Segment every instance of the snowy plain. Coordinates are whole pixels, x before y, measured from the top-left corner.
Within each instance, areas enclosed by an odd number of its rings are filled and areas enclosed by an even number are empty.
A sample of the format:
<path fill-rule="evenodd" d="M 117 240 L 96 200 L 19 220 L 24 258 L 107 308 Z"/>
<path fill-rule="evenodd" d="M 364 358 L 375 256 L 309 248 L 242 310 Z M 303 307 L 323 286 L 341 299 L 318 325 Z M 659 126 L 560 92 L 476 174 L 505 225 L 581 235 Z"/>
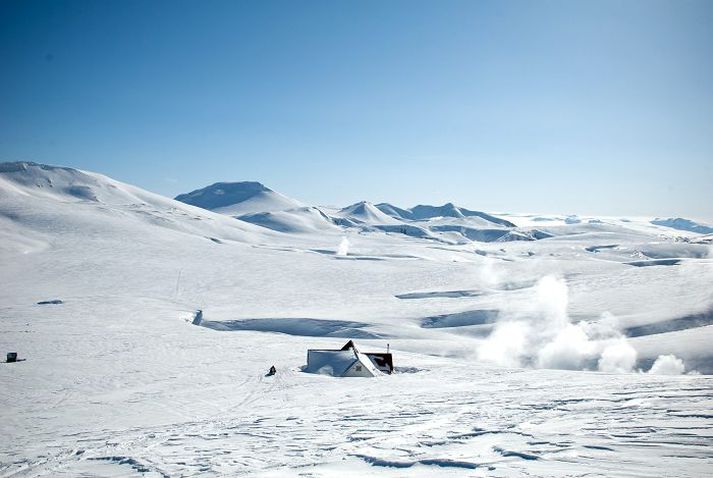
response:
<path fill-rule="evenodd" d="M 237 204 L 203 202 L 215 212 L 154 194 L 95 173 L 24 163 L 0 163 L 0 352 L 17 351 L 22 362 L 0 365 L 0 476 L 569 476 L 711 476 L 713 469 L 713 255 L 708 226 L 690 220 L 502 214 L 490 215 L 453 206 L 406 208 L 365 202 L 341 208 L 308 206 L 251 182 L 248 189 L 222 183 L 190 196 L 236 194 Z M 351 338 L 364 350 L 393 351 L 397 373 L 373 378 L 339 378 L 303 373 L 307 349 L 338 347 Z M 264 377 L 272 363 L 279 369 L 275 377 Z M 203 310 L 203 322 L 194 325 L 196 311 Z"/>

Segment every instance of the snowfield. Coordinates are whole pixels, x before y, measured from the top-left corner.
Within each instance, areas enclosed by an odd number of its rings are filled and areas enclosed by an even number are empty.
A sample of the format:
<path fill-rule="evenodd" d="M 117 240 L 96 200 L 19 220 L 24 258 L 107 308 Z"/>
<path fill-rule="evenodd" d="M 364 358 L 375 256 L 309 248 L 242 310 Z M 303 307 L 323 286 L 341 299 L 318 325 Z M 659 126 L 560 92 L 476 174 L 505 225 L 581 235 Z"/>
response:
<path fill-rule="evenodd" d="M 2 163 L 0 173 L 0 353 L 17 352 L 21 362 L 0 364 L 0 477 L 259 476 L 482 476 L 507 477 L 640 476 L 700 477 L 713 475 L 713 247 L 708 225 L 682 219 L 486 214 L 452 205 L 404 207 L 364 202 L 342 208 L 308 206 L 254 183 L 222 183 L 184 196 L 208 209 L 166 198 L 94 173 L 30 163 Z M 309 348 L 338 348 L 351 338 L 366 351 L 393 351 L 397 373 L 373 378 L 337 378 L 301 372 Z M 264 376 L 274 363 L 277 375 Z"/>

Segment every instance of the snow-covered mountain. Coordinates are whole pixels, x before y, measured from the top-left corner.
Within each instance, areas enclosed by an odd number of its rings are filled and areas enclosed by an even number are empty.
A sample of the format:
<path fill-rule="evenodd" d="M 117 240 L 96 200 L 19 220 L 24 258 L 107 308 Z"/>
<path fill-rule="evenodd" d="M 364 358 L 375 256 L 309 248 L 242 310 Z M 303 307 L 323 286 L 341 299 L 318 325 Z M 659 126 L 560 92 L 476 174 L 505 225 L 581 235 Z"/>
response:
<path fill-rule="evenodd" d="M 398 234 L 450 243 L 476 241 L 481 242 L 535 240 L 550 236 L 546 233 L 514 230 L 517 226 L 509 221 L 481 212 L 458 207 L 450 203 L 439 207 L 420 205 L 408 210 L 399 208 L 386 203 L 375 205 L 367 201 L 362 201 L 337 210 L 315 207 L 304 207 L 298 202 L 255 182 L 238 182 L 234 183 L 217 183 L 199 190 L 177 196 L 176 200 L 234 217 L 276 231 L 287 233 L 304 233 L 343 227 L 357 229 L 364 232 L 369 231 Z"/>
<path fill-rule="evenodd" d="M 396 207 L 387 203 L 382 203 L 376 206 L 382 211 L 387 214 L 404 219 L 415 220 L 422 220 L 436 218 L 480 218 L 488 223 L 492 226 L 517 227 L 512 222 L 478 211 L 473 211 L 463 208 L 457 206 L 452 203 L 448 203 L 442 206 L 418 205 L 410 209 L 404 209 Z"/>
<path fill-rule="evenodd" d="M 658 218 L 651 221 L 652 224 L 673 228 L 674 229 L 702 234 L 713 234 L 713 226 L 704 225 L 688 219 L 680 218 L 672 218 L 664 219 Z"/>
<path fill-rule="evenodd" d="M 169 199 L 95 173 L 31 163 L 3 163 L 0 172 L 0 348 L 27 360 L 0 367 L 0 450 L 0 476 L 288 476 L 306 472 L 316 476 L 450 476 L 485 470 L 491 476 L 571 476 L 581 474 L 648 476 L 705 476 L 710 466 L 710 377 L 687 372 L 713 373 L 713 248 L 705 235 L 650 223 L 653 218 L 614 218 L 529 215 L 490 215 L 452 206 L 403 209 L 363 202 L 340 210 L 304 206 L 264 187 L 219 188 L 232 199 L 201 203 L 227 215 Z M 392 350 L 398 373 L 373 379 L 342 379 L 302 373 L 307 348 L 339 348 L 351 337 L 367 350 Z M 231 206 L 272 209 L 236 215 Z M 279 373 L 264 377 L 273 363 Z"/>
<path fill-rule="evenodd" d="M 371 203 L 366 201 L 362 201 L 346 207 L 342 209 L 335 214 L 336 216 L 349 219 L 358 223 L 362 223 L 374 225 L 377 224 L 396 224 L 400 222 L 384 213 Z"/>
<path fill-rule="evenodd" d="M 282 211 L 288 209 L 303 207 L 301 203 L 285 196 L 266 187 L 262 183 L 245 181 L 246 182 L 221 182 L 184 194 L 178 195 L 175 199 L 181 202 L 224 214 L 235 216 L 265 212 Z"/>
<path fill-rule="evenodd" d="M 219 183 L 175 197 L 180 201 L 237 218 L 276 231 L 288 233 L 303 233 L 340 227 L 353 228 L 363 231 L 371 231 L 405 235 L 419 238 L 451 243 L 460 243 L 472 241 L 485 242 L 531 241 L 551 236 L 543 231 L 517 230 L 514 223 L 485 213 L 458 207 L 450 203 L 440 207 L 420 205 L 408 210 L 399 208 L 386 203 L 375 205 L 367 201 L 362 201 L 337 210 L 314 207 L 304 207 L 297 201 L 286 197 L 257 182 L 240 182 L 236 183 Z"/>

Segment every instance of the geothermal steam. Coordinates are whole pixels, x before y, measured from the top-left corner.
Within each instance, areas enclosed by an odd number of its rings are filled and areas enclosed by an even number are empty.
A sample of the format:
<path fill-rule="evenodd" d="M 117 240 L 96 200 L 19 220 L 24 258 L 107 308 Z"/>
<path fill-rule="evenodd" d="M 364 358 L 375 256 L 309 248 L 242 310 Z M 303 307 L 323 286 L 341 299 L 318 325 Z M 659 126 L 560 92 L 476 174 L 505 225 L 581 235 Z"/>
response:
<path fill-rule="evenodd" d="M 648 373 L 659 375 L 682 375 L 685 371 L 685 366 L 683 360 L 678 358 L 674 355 L 660 355 L 654 363 Z"/>
<path fill-rule="evenodd" d="M 581 321 L 573 325 L 568 315 L 568 289 L 565 281 L 552 276 L 546 276 L 537 283 L 529 306 L 509 313 L 506 305 L 504 318 L 497 323 L 492 333 L 479 347 L 477 353 L 479 360 L 505 366 L 523 366 L 578 370 L 593 368 L 606 372 L 631 372 L 636 364 L 637 353 L 620 331 L 614 317 L 606 313 L 596 322 Z"/>
<path fill-rule="evenodd" d="M 337 256 L 347 256 L 350 244 L 347 238 L 343 237 L 338 247 L 338 249 L 336 253 Z"/>

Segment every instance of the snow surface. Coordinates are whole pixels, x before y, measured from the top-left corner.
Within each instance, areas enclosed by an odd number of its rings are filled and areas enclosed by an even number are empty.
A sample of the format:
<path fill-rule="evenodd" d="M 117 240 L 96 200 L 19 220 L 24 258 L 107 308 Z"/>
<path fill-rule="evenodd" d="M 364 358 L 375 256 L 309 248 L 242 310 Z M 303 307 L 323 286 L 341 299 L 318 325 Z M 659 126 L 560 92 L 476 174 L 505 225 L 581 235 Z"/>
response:
<path fill-rule="evenodd" d="M 424 237 L 381 230 L 372 224 L 338 225 L 336 210 L 302 210 L 289 203 L 276 216 L 287 225 L 297 213 L 299 230 L 266 227 L 168 199 L 94 173 L 27 163 L 0 164 L 0 352 L 18 352 L 21 362 L 0 365 L 0 477 L 51 476 L 593 476 L 710 476 L 713 465 L 713 350 L 713 254 L 703 235 L 650 223 L 653 218 L 611 218 L 502 214 L 513 226 L 472 223 L 469 227 L 523 234 L 536 228 L 552 236 L 528 241 L 480 242 L 453 232 L 433 232 L 430 227 L 449 223 L 443 216 L 402 221 L 429 233 Z M 365 350 L 392 350 L 397 373 L 373 378 L 337 378 L 301 372 L 307 349 L 339 348 L 347 338 L 357 338 Z M 273 378 L 264 375 L 273 363 L 279 371 Z M 646 268 L 631 263 L 651 261 Z"/>

